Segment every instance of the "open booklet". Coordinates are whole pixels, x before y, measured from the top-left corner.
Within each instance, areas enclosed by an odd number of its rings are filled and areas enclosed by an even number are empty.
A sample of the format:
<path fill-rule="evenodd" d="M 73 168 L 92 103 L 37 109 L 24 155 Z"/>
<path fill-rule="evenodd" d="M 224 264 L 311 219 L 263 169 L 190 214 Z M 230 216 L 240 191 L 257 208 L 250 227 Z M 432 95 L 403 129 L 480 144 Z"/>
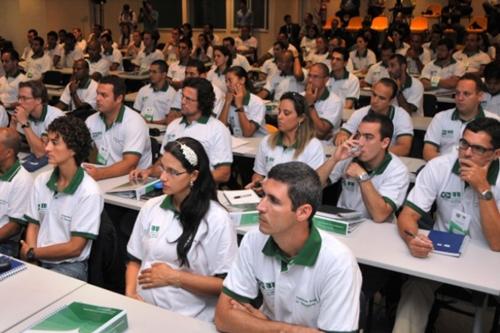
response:
<path fill-rule="evenodd" d="M 361 225 L 365 220 L 361 212 L 343 208 L 327 205 L 321 205 L 313 218 L 315 226 L 323 230 L 343 235 L 349 235 Z"/>
<path fill-rule="evenodd" d="M 126 198 L 140 200 L 141 196 L 154 190 L 156 185 L 161 183 L 160 179 L 150 177 L 146 180 L 142 181 L 129 181 L 112 189 L 107 191 L 107 193 L 117 195 Z"/>

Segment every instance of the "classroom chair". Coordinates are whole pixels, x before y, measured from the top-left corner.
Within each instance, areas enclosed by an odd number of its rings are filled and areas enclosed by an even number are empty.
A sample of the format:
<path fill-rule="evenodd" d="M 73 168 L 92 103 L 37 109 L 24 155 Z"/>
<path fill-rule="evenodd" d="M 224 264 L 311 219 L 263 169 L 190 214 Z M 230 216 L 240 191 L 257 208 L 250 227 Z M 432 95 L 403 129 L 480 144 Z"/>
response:
<path fill-rule="evenodd" d="M 437 3 L 430 3 L 427 8 L 422 14 L 423 17 L 430 18 L 440 18 L 441 16 L 442 9 L 442 5 Z"/>
<path fill-rule="evenodd" d="M 346 28 L 346 31 L 349 32 L 354 32 L 358 31 L 362 29 L 362 17 L 358 16 L 354 17 L 351 17 Z"/>
<path fill-rule="evenodd" d="M 383 32 L 387 30 L 389 25 L 388 20 L 389 19 L 385 16 L 378 16 L 374 18 L 371 25 L 371 29 L 372 29 L 378 32 Z"/>
<path fill-rule="evenodd" d="M 477 33 L 481 33 L 485 32 L 488 26 L 488 21 L 487 17 L 483 16 L 475 16 L 472 20 L 470 24 L 468 26 L 466 30 L 468 32 Z"/>
<path fill-rule="evenodd" d="M 428 20 L 426 17 L 421 16 L 417 16 L 411 21 L 410 30 L 413 33 L 422 33 L 428 31 L 429 27 Z"/>

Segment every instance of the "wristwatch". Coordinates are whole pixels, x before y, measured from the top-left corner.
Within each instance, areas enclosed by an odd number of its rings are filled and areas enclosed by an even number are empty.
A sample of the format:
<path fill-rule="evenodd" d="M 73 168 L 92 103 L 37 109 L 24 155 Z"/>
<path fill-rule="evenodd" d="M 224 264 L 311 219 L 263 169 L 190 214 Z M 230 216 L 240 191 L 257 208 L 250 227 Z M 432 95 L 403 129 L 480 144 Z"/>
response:
<path fill-rule="evenodd" d="M 23 128 L 29 128 L 30 127 L 30 123 L 28 120 L 25 124 L 21 124 L 21 128 L 25 129 Z"/>
<path fill-rule="evenodd" d="M 237 107 L 235 111 L 238 112 L 244 112 L 244 107 L 239 107 L 238 109 Z"/>
<path fill-rule="evenodd" d="M 488 189 L 480 193 L 479 194 L 479 198 L 483 200 L 489 200 L 493 199 L 493 194 L 491 190 L 489 189 Z"/>
<path fill-rule="evenodd" d="M 371 176 L 366 172 L 362 174 L 355 179 L 359 182 L 363 182 L 368 180 L 371 179 Z"/>
<path fill-rule="evenodd" d="M 30 248 L 27 252 L 26 257 L 28 261 L 35 261 L 36 259 L 35 253 L 34 252 L 34 248 Z"/>

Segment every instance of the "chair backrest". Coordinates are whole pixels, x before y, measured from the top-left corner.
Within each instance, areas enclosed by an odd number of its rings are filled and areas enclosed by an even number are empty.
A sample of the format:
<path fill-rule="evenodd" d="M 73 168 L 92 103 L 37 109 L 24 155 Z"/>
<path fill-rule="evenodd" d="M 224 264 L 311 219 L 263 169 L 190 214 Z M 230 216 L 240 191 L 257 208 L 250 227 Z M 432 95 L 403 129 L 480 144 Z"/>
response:
<path fill-rule="evenodd" d="M 386 30 L 388 27 L 388 18 L 385 16 L 378 16 L 374 18 L 371 25 L 371 29 L 372 29 L 378 32 L 382 32 Z"/>
<path fill-rule="evenodd" d="M 469 32 L 476 32 L 480 33 L 486 31 L 486 30 L 488 26 L 488 21 L 487 17 L 483 16 L 475 16 L 471 21 L 466 30 Z"/>
<path fill-rule="evenodd" d="M 265 127 L 268 133 L 270 134 L 274 133 L 278 131 L 278 128 L 270 124 L 266 124 Z"/>
<path fill-rule="evenodd" d="M 360 30 L 362 27 L 362 17 L 358 16 L 354 16 L 356 17 L 351 17 L 346 28 L 346 31 L 350 31 L 348 32 Z"/>
<path fill-rule="evenodd" d="M 426 17 L 420 16 L 418 16 L 413 19 L 412 19 L 410 27 L 411 32 L 423 32 L 427 31 L 429 27 L 428 20 Z"/>
<path fill-rule="evenodd" d="M 161 146 L 161 145 L 158 141 L 158 140 L 153 137 L 150 137 L 151 142 L 152 160 L 153 164 L 157 161 L 161 154 L 160 152 Z"/>
<path fill-rule="evenodd" d="M 423 102 L 424 116 L 427 117 L 434 117 L 434 115 L 438 112 L 437 105 L 437 98 L 435 95 L 431 94 L 424 94 L 423 97 Z"/>

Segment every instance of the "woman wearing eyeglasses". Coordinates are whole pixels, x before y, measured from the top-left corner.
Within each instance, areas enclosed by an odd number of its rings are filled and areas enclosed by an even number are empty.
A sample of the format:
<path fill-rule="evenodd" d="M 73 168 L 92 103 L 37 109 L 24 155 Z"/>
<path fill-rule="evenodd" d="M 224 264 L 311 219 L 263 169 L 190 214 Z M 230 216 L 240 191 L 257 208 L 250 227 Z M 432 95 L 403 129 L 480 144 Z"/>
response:
<path fill-rule="evenodd" d="M 208 321 L 213 321 L 216 302 L 222 287 L 222 282 L 237 252 L 236 236 L 228 212 L 216 201 L 216 187 L 210 171 L 208 158 L 201 144 L 192 138 L 183 137 L 168 143 L 161 159 L 161 179 L 165 195 L 149 200 L 141 210 L 135 224 L 127 249 L 130 258 L 126 272 L 126 295 L 189 316 Z"/>
<path fill-rule="evenodd" d="M 227 91 L 224 105 L 218 120 L 231 127 L 233 136 L 242 137 L 265 136 L 267 132 L 265 125 L 265 106 L 263 100 L 259 97 L 251 93 L 252 87 L 246 71 L 241 66 L 236 66 L 229 69 L 226 74 L 226 79 Z"/>
<path fill-rule="evenodd" d="M 260 182 L 264 179 L 271 168 L 275 165 L 295 160 L 303 162 L 316 169 L 322 165 L 324 161 L 324 152 L 322 144 L 315 136 L 314 128 L 310 116 L 307 112 L 307 105 L 304 97 L 298 93 L 294 92 L 287 92 L 281 97 L 278 109 L 278 131 L 267 136 L 261 141 L 256 155 L 254 167 L 254 173 L 252 177 L 252 182 L 245 187 L 258 190 L 260 187 Z"/>

